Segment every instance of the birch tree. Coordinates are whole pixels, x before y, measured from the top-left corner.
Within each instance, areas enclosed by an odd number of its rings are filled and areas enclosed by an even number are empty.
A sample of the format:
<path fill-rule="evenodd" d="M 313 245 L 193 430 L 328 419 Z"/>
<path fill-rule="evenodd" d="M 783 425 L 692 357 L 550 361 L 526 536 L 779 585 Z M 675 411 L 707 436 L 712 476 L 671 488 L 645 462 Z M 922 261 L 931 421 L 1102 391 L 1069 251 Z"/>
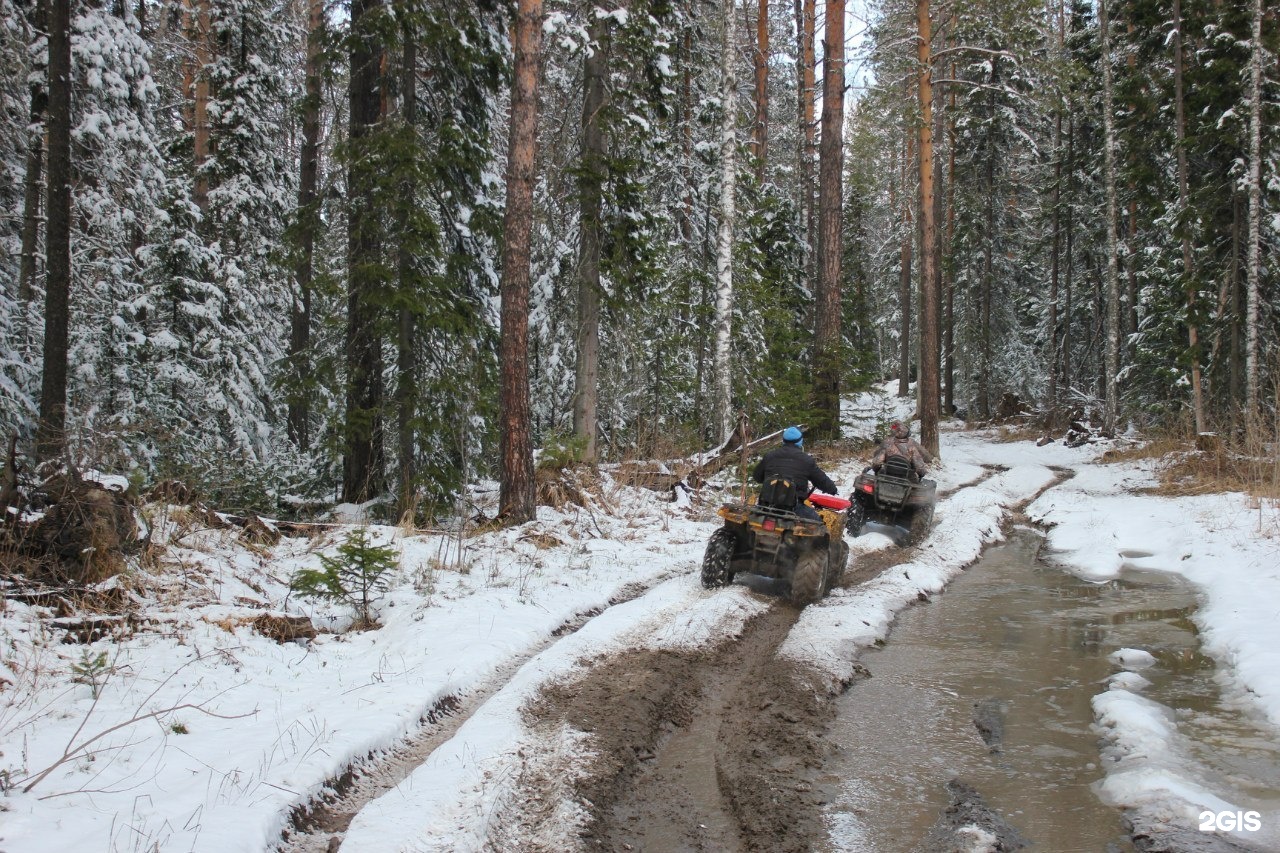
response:
<path fill-rule="evenodd" d="M 1118 385 L 1120 342 L 1117 213 L 1115 132 L 1114 128 L 1111 53 L 1107 0 L 1099 0 L 1099 17 L 1101 40 L 1101 58 L 1103 90 L 1104 156 L 1106 208 L 1107 259 L 1106 282 L 1106 333 L 1104 430 L 1112 435 L 1118 426 Z"/>
<path fill-rule="evenodd" d="M 722 83 L 721 99 L 722 117 L 720 148 L 720 215 L 716 245 L 716 262 L 715 339 L 713 364 L 715 424 L 721 441 L 727 441 L 734 428 L 731 367 L 732 323 L 734 288 L 732 267 L 736 213 L 735 207 L 736 153 L 736 88 L 734 22 L 734 0 L 723 0 L 724 28 L 721 71 Z"/>
<path fill-rule="evenodd" d="M 1262 182 L 1261 178 L 1262 68 L 1264 54 L 1262 40 L 1263 0 L 1254 0 L 1251 45 L 1249 135 L 1249 168 L 1247 186 L 1249 205 L 1247 258 L 1246 361 L 1246 410 L 1253 417 L 1258 417 L 1260 396 L 1259 330 L 1260 320 L 1261 230 L 1262 209 L 1261 200 Z"/>

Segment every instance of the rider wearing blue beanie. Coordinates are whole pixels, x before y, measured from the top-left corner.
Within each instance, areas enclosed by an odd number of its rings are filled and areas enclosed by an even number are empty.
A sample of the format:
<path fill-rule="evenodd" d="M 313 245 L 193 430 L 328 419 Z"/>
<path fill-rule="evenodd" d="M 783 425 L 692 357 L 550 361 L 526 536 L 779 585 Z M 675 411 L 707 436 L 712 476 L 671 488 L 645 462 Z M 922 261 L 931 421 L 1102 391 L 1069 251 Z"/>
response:
<path fill-rule="evenodd" d="M 831 495 L 839 494 L 837 486 L 821 469 L 811 455 L 803 451 L 803 434 L 797 426 L 790 426 L 782 432 L 783 445 L 772 450 L 763 457 L 753 471 L 753 480 L 763 484 L 774 477 L 782 477 L 795 486 L 797 501 L 794 510 L 797 514 L 815 520 L 819 519 L 816 511 L 804 504 L 812 486 Z"/>

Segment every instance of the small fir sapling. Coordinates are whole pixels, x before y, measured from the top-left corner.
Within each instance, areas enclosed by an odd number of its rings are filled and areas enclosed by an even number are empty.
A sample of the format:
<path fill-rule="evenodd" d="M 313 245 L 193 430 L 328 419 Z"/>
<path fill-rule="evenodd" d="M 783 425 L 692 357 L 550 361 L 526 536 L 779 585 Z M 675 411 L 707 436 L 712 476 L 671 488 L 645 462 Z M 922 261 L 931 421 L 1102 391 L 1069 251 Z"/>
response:
<path fill-rule="evenodd" d="M 374 624 L 370 608 L 385 592 L 389 580 L 388 573 L 398 565 L 399 557 L 394 547 L 373 545 L 365 528 L 357 528 L 348 534 L 345 542 L 339 547 L 337 557 L 320 556 L 321 569 L 300 569 L 291 579 L 291 588 L 304 597 L 346 602 L 356 610 L 358 626 L 368 626 Z"/>

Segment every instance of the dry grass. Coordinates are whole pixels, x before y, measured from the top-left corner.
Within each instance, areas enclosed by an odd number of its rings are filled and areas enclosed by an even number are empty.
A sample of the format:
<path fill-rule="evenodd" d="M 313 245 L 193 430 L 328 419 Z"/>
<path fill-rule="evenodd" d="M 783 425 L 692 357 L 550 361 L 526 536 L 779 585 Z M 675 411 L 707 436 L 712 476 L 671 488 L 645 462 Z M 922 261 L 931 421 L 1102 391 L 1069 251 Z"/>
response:
<path fill-rule="evenodd" d="M 1045 432 L 1040 426 L 1029 422 L 1001 425 L 993 439 L 996 443 L 1008 443 L 1024 441 L 1034 441 L 1044 436 Z"/>
<path fill-rule="evenodd" d="M 1143 493 L 1164 496 L 1183 496 L 1235 492 L 1243 492 L 1259 498 L 1280 499 L 1280 460 L 1260 447 L 1236 446 L 1231 443 L 1209 442 L 1200 450 L 1189 440 L 1165 437 L 1135 447 L 1108 451 L 1101 460 L 1108 463 L 1148 460 L 1156 460 L 1155 471 L 1159 480 L 1158 486 L 1145 489 Z"/>
<path fill-rule="evenodd" d="M 879 443 L 866 439 L 842 439 L 837 441 L 828 441 L 818 442 L 811 448 L 805 448 L 820 464 L 840 464 L 857 457 L 868 457 Z"/>

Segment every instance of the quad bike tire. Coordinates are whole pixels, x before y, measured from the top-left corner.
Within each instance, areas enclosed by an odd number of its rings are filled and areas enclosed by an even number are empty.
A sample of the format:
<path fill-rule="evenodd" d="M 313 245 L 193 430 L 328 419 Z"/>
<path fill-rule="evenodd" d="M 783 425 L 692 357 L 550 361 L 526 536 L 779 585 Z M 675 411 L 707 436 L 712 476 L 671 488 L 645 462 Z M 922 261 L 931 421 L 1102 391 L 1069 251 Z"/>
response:
<path fill-rule="evenodd" d="M 831 558 L 828 563 L 828 569 L 824 578 L 823 591 L 824 595 L 832 590 L 842 578 L 847 567 L 850 551 L 849 547 L 842 539 L 832 544 L 831 551 Z"/>
<path fill-rule="evenodd" d="M 734 573 L 730 566 L 736 546 L 736 538 L 731 531 L 721 528 L 713 533 L 706 548 L 701 570 L 701 583 L 704 588 L 711 589 L 722 587 L 731 583 Z"/>
<path fill-rule="evenodd" d="M 855 498 L 851 503 L 846 520 L 846 531 L 855 538 L 859 536 L 866 521 L 866 507 L 862 502 Z"/>
<path fill-rule="evenodd" d="M 933 506 L 928 506 L 914 510 L 908 527 L 908 531 L 905 541 L 907 545 L 917 545 L 927 536 L 933 517 Z"/>
<path fill-rule="evenodd" d="M 821 599 L 826 589 L 826 580 L 829 572 L 830 558 L 829 548 L 822 547 L 803 551 L 797 558 L 791 582 L 790 600 L 794 605 L 801 607 Z"/>

